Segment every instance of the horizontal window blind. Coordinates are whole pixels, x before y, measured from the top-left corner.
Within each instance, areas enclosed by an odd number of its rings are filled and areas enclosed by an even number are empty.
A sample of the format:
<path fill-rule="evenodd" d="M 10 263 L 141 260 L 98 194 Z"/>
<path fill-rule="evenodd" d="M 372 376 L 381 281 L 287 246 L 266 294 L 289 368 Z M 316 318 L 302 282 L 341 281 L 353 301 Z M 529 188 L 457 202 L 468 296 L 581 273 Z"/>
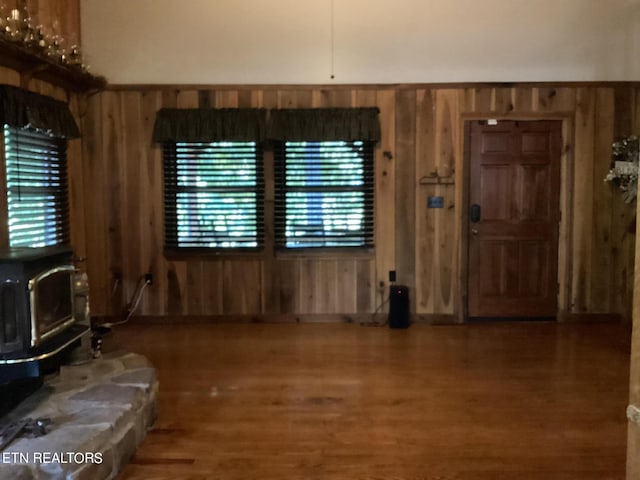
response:
<path fill-rule="evenodd" d="M 165 198 L 165 243 L 167 248 L 194 249 L 214 248 L 227 249 L 254 249 L 262 246 L 264 185 L 263 180 L 262 151 L 255 142 L 182 143 L 164 142 Z"/>
<path fill-rule="evenodd" d="M 275 152 L 276 199 L 275 209 L 276 245 L 280 249 L 331 247 L 372 247 L 374 238 L 374 175 L 373 142 L 351 141 L 325 141 L 321 142 L 283 142 L 276 145 Z"/>
<path fill-rule="evenodd" d="M 4 129 L 6 168 L 9 236 L 10 247 L 44 247 L 69 243 L 69 227 L 66 154 L 66 140 L 37 132 L 32 130 L 9 127 L 5 125 Z"/>

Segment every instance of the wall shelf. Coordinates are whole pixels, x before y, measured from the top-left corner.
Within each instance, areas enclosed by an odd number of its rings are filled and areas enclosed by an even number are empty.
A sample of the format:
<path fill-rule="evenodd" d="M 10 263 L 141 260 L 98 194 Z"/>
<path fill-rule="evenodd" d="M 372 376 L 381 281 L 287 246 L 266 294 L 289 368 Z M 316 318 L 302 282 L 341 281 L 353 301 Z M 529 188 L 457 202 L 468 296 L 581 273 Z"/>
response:
<path fill-rule="evenodd" d="M 85 92 L 104 89 L 106 85 L 106 79 L 81 70 L 78 66 L 65 65 L 40 54 L 25 46 L 0 37 L 0 65 L 16 70 L 20 74 L 21 80 L 21 87 L 27 88 L 31 79 L 39 79 L 61 87 L 68 91 L 79 92 Z"/>

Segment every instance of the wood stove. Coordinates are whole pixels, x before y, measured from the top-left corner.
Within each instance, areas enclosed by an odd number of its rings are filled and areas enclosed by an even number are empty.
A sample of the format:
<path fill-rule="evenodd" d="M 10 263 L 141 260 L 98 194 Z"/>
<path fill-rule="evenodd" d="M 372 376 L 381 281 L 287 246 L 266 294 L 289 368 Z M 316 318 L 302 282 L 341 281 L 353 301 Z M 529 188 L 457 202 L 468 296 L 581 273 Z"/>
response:
<path fill-rule="evenodd" d="M 70 249 L 16 249 L 0 255 L 0 384 L 23 378 L 40 377 L 57 369 L 67 354 L 80 344 L 81 338 L 90 331 L 87 326 L 78 324 L 75 320 L 74 299 L 74 278 L 75 270 Z"/>

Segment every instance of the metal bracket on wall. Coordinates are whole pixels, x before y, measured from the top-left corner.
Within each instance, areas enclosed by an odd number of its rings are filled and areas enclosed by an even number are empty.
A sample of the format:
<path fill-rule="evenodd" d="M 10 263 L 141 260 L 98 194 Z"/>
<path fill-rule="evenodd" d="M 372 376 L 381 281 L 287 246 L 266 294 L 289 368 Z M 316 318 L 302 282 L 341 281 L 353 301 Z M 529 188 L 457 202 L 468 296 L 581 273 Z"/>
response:
<path fill-rule="evenodd" d="M 424 176 L 419 179 L 419 185 L 455 185 L 455 181 L 453 176 L 438 176 L 435 172 L 429 175 Z"/>

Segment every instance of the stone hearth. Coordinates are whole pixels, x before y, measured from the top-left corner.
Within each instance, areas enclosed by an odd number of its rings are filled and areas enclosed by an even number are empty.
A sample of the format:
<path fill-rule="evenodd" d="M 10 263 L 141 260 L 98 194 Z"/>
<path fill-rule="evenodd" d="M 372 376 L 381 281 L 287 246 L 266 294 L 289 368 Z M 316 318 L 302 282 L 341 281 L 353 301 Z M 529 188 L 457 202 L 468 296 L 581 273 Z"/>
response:
<path fill-rule="evenodd" d="M 48 418 L 51 422 L 45 435 L 34 438 L 18 437 L 0 453 L 0 480 L 56 479 L 92 480 L 113 479 L 132 456 L 155 420 L 158 385 L 155 371 L 145 357 L 131 353 L 115 352 L 83 364 L 61 367 L 59 374 L 45 379 L 44 385 L 24 401 L 3 419 L 2 424 L 28 418 L 34 419 Z"/>

